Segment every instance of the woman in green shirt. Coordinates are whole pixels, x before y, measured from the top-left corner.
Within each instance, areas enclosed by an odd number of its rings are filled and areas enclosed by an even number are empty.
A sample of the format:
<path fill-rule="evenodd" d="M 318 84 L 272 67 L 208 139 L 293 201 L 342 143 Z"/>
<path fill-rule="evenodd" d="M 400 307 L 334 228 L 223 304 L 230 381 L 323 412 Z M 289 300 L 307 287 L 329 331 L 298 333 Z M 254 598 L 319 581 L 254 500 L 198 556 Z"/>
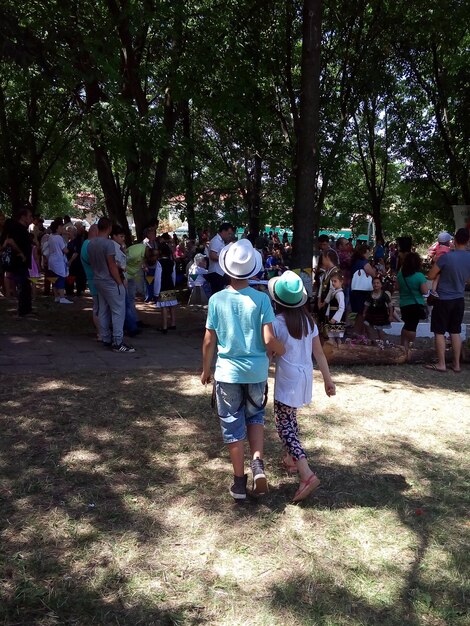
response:
<path fill-rule="evenodd" d="M 416 330 L 421 317 L 422 308 L 425 303 L 423 295 L 428 292 L 427 280 L 425 276 L 422 272 L 422 262 L 420 256 L 414 252 L 410 252 L 405 257 L 401 268 L 397 275 L 400 298 L 399 302 L 401 315 L 404 325 L 401 334 L 401 345 L 404 346 L 408 354 L 410 342 L 413 342 L 416 336 Z"/>

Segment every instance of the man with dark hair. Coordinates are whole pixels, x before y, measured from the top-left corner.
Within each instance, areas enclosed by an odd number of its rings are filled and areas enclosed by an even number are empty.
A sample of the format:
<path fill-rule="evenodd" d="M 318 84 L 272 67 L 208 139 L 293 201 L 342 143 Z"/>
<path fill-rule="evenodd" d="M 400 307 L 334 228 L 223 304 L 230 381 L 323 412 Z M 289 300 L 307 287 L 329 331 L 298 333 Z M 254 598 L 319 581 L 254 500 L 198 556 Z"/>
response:
<path fill-rule="evenodd" d="M 318 238 L 318 246 L 320 250 L 320 264 L 321 266 L 321 261 L 322 255 L 328 251 L 333 251 L 336 256 L 335 266 L 336 265 L 340 264 L 339 263 L 337 252 L 331 246 L 330 242 L 330 238 L 326 235 L 320 235 Z"/>
<path fill-rule="evenodd" d="M 32 212 L 30 208 L 24 207 L 17 212 L 16 219 L 12 220 L 8 227 L 3 245 L 4 249 L 10 249 L 10 261 L 8 270 L 13 276 L 18 292 L 18 317 L 24 317 L 32 313 L 32 303 L 31 284 L 29 278 L 29 270 L 31 267 L 32 239 L 29 233 L 29 227 L 32 222 Z"/>
<path fill-rule="evenodd" d="M 71 219 L 69 215 L 64 215 L 63 218 L 64 229 L 65 231 L 68 226 L 73 226 L 72 220 Z"/>
<path fill-rule="evenodd" d="M 112 347 L 114 352 L 125 353 L 135 352 L 134 348 L 123 343 L 123 331 L 125 316 L 125 301 L 126 293 L 123 275 L 116 262 L 116 252 L 114 244 L 109 238 L 112 230 L 112 222 L 107 218 L 103 217 L 98 220 L 98 235 L 90 241 L 87 251 L 90 264 L 98 297 L 98 315 L 101 341 L 105 347 Z M 112 336 L 110 328 L 112 322 Z"/>
<path fill-rule="evenodd" d="M 219 264 L 219 255 L 222 248 L 233 240 L 234 228 L 232 224 L 227 222 L 225 222 L 220 225 L 217 235 L 211 239 L 209 246 L 209 272 L 205 277 L 206 281 L 210 284 L 213 294 L 222 290 L 225 286 L 224 273 Z"/>
<path fill-rule="evenodd" d="M 429 369 L 441 372 L 446 372 L 445 351 L 445 332 L 450 333 L 453 353 L 453 360 L 451 368 L 454 372 L 460 372 L 461 339 L 460 335 L 465 306 L 464 297 L 465 284 L 470 278 L 470 252 L 466 249 L 470 236 L 467 229 L 461 227 L 454 236 L 454 251 L 441 256 L 433 266 L 428 274 L 428 279 L 433 280 L 439 275 L 437 290 L 439 298 L 434 303 L 431 320 L 431 330 L 435 335 L 435 345 L 438 360 L 436 364 L 425 365 Z"/>

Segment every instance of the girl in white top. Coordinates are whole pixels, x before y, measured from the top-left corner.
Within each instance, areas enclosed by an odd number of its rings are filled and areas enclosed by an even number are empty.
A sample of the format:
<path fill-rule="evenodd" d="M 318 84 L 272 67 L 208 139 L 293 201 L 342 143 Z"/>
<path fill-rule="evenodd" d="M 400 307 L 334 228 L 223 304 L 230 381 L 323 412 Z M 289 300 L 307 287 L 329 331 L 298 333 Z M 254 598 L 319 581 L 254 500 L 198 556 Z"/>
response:
<path fill-rule="evenodd" d="M 339 346 L 340 339 L 344 337 L 345 328 L 345 324 L 343 319 L 345 311 L 345 299 L 343 289 L 343 275 L 339 270 L 332 274 L 330 280 L 331 284 L 330 289 L 325 299 L 324 303 L 327 307 L 326 314 L 325 330 L 327 334 L 329 342 Z"/>
<path fill-rule="evenodd" d="M 271 297 L 276 303 L 277 316 L 273 326 L 276 337 L 285 345 L 285 355 L 275 357 L 276 367 L 274 395 L 274 413 L 277 432 L 286 450 L 286 454 L 282 461 L 285 468 L 291 473 L 299 473 L 300 485 L 293 498 L 294 502 L 301 501 L 318 488 L 320 481 L 308 464 L 307 457 L 299 439 L 299 432 L 296 414 L 298 408 L 312 401 L 312 379 L 313 375 L 312 352 L 323 377 L 325 390 L 328 396 L 335 396 L 335 385 L 332 380 L 315 323 L 304 305 L 307 300 L 307 293 L 300 278 L 294 272 L 286 271 L 282 276 L 272 278 L 269 282 L 268 287 Z"/>

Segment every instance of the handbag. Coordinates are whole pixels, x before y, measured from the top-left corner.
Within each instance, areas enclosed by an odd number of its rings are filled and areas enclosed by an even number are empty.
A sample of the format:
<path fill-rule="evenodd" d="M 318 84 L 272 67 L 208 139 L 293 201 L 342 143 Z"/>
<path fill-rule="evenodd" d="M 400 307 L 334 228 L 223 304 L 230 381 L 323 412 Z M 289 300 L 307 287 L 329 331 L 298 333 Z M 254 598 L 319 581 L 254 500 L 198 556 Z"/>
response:
<path fill-rule="evenodd" d="M 413 297 L 416 303 L 419 307 L 419 319 L 425 321 L 423 320 L 427 320 L 428 316 L 428 310 L 427 305 L 423 305 L 418 302 L 417 299 L 412 292 L 403 273 L 402 272 L 402 276 L 408 290 Z"/>
<path fill-rule="evenodd" d="M 354 272 L 351 283 L 351 291 L 373 291 L 372 282 L 372 277 L 367 274 L 363 268 Z"/>

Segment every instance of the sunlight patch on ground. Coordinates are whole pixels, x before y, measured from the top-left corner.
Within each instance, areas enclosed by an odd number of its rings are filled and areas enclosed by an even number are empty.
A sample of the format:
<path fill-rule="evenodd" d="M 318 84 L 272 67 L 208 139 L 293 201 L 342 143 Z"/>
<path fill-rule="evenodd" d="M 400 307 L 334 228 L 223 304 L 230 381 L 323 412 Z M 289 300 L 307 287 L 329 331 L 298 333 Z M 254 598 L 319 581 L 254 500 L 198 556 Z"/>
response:
<path fill-rule="evenodd" d="M 155 422 L 151 420 L 146 420 L 138 419 L 140 420 L 135 420 L 133 423 L 134 426 L 145 429 L 154 428 L 155 428 Z"/>
<path fill-rule="evenodd" d="M 62 457 L 61 461 L 64 465 L 68 465 L 72 467 L 83 464 L 95 464 L 99 462 L 101 458 L 99 454 L 83 448 L 70 451 Z"/>
<path fill-rule="evenodd" d="M 35 386 L 35 390 L 39 392 L 60 390 L 71 391 L 86 391 L 87 388 L 73 383 L 68 380 L 64 380 L 62 381 L 56 379 L 41 383 Z"/>

